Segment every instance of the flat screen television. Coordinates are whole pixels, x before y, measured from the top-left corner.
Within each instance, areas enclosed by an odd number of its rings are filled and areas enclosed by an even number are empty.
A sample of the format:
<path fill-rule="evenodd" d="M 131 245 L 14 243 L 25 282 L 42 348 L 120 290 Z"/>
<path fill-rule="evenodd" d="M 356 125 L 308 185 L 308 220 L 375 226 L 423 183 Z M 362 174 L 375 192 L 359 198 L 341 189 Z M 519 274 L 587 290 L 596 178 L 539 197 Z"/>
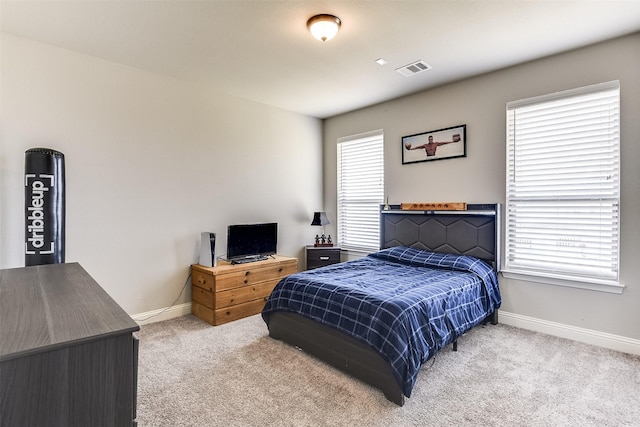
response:
<path fill-rule="evenodd" d="M 277 249 L 277 223 L 261 223 L 257 224 L 246 224 L 232 225 L 228 226 L 227 241 L 227 258 L 229 261 L 255 256 L 265 256 L 275 254 Z"/>

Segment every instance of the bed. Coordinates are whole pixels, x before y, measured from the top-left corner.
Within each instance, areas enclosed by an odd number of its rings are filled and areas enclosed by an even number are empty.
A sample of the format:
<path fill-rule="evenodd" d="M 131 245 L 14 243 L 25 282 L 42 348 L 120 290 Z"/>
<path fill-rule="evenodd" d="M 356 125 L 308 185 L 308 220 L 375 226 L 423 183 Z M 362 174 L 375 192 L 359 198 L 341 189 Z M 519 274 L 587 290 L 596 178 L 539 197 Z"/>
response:
<path fill-rule="evenodd" d="M 497 311 L 501 302 L 497 279 L 500 258 L 499 243 L 500 206 L 496 204 L 469 204 L 466 211 L 425 211 L 403 210 L 396 206 L 380 211 L 381 250 L 361 258 L 291 275 L 278 282 L 261 313 L 271 337 L 295 346 L 343 371 L 380 389 L 389 400 L 401 406 L 410 395 L 421 366 L 449 344 L 456 349 L 460 337 L 471 328 L 487 322 L 497 323 Z"/>

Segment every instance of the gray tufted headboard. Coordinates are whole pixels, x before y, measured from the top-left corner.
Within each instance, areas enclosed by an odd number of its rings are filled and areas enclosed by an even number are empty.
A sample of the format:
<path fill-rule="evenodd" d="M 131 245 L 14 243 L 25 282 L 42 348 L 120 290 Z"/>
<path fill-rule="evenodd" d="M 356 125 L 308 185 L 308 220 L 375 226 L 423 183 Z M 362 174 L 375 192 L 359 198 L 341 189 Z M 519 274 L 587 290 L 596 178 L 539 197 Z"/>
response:
<path fill-rule="evenodd" d="M 501 227 L 500 204 L 467 204 L 467 211 L 423 211 L 401 210 L 399 205 L 393 205 L 388 211 L 381 208 L 380 227 L 381 249 L 396 246 L 406 246 L 438 252 L 469 255 L 482 259 L 494 267 L 495 271 L 500 271 L 500 231 Z"/>

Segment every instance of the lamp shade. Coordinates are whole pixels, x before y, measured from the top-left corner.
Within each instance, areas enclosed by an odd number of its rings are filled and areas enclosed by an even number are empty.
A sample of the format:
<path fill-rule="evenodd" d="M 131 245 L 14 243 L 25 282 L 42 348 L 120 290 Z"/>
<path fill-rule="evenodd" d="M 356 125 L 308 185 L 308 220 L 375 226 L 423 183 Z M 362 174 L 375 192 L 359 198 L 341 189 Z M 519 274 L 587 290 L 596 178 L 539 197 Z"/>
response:
<path fill-rule="evenodd" d="M 311 225 L 314 226 L 324 226 L 330 224 L 325 212 L 314 212 L 314 216 Z"/>
<path fill-rule="evenodd" d="M 312 35 L 317 39 L 323 41 L 323 42 L 331 39 L 336 35 L 341 25 L 341 20 L 335 16 L 327 14 L 321 14 L 311 17 L 307 22 L 307 26 Z"/>

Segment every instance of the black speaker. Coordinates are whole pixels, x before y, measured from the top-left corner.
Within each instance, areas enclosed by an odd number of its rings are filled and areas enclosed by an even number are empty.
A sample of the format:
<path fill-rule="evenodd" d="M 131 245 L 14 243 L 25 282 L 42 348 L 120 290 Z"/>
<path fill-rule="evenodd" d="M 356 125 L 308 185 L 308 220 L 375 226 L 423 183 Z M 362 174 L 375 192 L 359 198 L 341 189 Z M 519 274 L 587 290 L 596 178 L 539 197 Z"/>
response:
<path fill-rule="evenodd" d="M 208 267 L 212 267 L 216 265 L 215 248 L 215 240 L 216 236 L 215 233 L 207 232 L 202 232 L 201 234 L 200 257 L 199 264 Z"/>
<path fill-rule="evenodd" d="M 64 155 L 60 152 L 45 148 L 35 148 L 25 151 L 25 266 L 65 263 L 65 186 Z"/>

